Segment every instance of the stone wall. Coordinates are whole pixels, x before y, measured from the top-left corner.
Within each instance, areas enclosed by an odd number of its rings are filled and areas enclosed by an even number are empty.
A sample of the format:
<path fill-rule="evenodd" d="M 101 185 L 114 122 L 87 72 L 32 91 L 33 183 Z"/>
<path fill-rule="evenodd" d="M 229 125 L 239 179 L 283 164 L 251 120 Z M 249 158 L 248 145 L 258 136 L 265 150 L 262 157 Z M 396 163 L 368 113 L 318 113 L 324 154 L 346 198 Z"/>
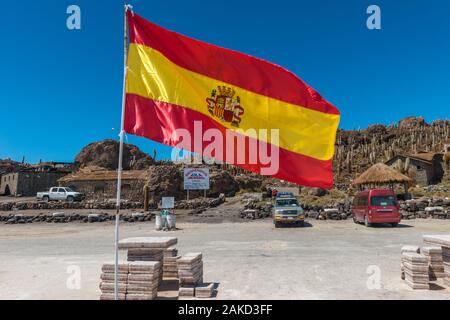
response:
<path fill-rule="evenodd" d="M 17 180 L 17 189 L 14 195 L 29 196 L 36 196 L 37 191 L 38 192 L 46 191 L 50 188 L 58 185 L 58 179 L 59 179 L 66 175 L 66 173 L 50 172 L 19 172 Z"/>
<path fill-rule="evenodd" d="M 64 185 L 65 187 L 69 187 L 77 191 L 85 194 L 87 199 L 99 201 L 103 201 L 108 199 L 112 199 L 116 198 L 117 190 L 117 180 L 112 180 L 110 181 L 71 181 Z M 125 200 L 143 202 L 143 189 L 145 184 L 145 180 L 134 179 L 136 180 L 122 180 L 121 199 Z"/>

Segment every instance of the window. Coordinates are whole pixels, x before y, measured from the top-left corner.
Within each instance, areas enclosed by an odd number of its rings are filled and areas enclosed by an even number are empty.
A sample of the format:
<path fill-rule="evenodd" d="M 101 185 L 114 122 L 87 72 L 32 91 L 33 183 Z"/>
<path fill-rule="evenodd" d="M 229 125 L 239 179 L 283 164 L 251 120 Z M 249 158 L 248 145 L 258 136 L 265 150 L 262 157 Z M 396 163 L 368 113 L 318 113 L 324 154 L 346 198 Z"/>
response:
<path fill-rule="evenodd" d="M 59 187 L 58 192 L 63 193 L 65 193 L 65 189 L 64 188 L 60 188 Z"/>
<path fill-rule="evenodd" d="M 298 203 L 296 199 L 279 199 L 276 201 L 277 205 L 278 206 L 298 206 Z"/>
<path fill-rule="evenodd" d="M 359 196 L 361 197 L 356 197 L 354 201 L 354 206 L 367 206 L 368 202 L 368 197 L 366 196 Z"/>
<path fill-rule="evenodd" d="M 397 204 L 397 202 L 395 196 L 373 196 L 371 199 L 371 205 L 374 206 L 396 206 Z"/>

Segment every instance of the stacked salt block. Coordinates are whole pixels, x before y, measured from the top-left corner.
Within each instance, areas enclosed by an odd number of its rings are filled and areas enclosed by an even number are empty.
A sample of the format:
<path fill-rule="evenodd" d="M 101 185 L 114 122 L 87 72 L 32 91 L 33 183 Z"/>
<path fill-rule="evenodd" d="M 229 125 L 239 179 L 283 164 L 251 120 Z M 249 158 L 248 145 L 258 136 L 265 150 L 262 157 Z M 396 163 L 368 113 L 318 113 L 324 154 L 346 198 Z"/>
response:
<path fill-rule="evenodd" d="M 154 261 L 150 262 L 146 261 L 141 261 L 137 262 L 126 262 L 118 264 L 118 296 L 119 300 L 152 300 L 156 298 L 159 284 L 160 284 L 161 264 L 162 263 Z M 103 265 L 102 270 L 100 287 L 101 293 L 100 300 L 115 300 L 115 295 L 114 291 L 115 285 L 114 263 L 108 263 Z"/>
<path fill-rule="evenodd" d="M 444 281 L 445 285 L 450 287 L 450 247 L 442 247 L 442 254 L 444 269 L 445 276 Z"/>
<path fill-rule="evenodd" d="M 405 276 L 405 280 L 408 285 L 413 289 L 425 289 L 429 290 L 429 276 L 428 257 L 420 254 L 410 252 L 406 252 L 402 254 Z"/>
<path fill-rule="evenodd" d="M 182 257 L 177 260 L 178 274 L 180 287 L 179 292 L 179 297 L 195 297 L 195 286 L 198 284 L 203 282 L 203 270 L 202 253 L 189 253 Z"/>
<path fill-rule="evenodd" d="M 119 249 L 123 250 L 127 250 L 127 261 L 155 261 L 163 263 L 164 251 L 171 246 L 175 245 L 177 242 L 177 238 L 173 237 L 137 237 L 135 238 L 130 238 L 124 239 L 119 242 Z M 163 268 L 161 266 L 159 275 L 161 282 L 163 277 Z"/>
<path fill-rule="evenodd" d="M 195 286 L 193 285 L 185 285 L 181 286 L 180 284 L 179 291 L 179 297 L 182 298 L 193 298 L 195 295 Z"/>
<path fill-rule="evenodd" d="M 428 246 L 430 247 L 423 247 L 422 250 L 422 254 L 426 256 L 428 258 L 429 266 L 429 272 L 430 280 L 436 280 L 440 278 L 444 278 L 445 277 L 443 260 L 441 247 L 434 247 Z"/>
<path fill-rule="evenodd" d="M 164 251 L 163 262 L 163 278 L 169 279 L 178 278 L 178 273 L 177 260 L 181 257 L 179 256 L 178 255 L 178 250 L 174 248 L 169 248 Z"/>
<path fill-rule="evenodd" d="M 161 267 L 161 263 L 156 261 L 141 261 L 137 262 L 129 262 L 129 272 L 127 281 L 126 296 L 126 300 L 152 300 L 156 298 L 160 281 Z"/>
<path fill-rule="evenodd" d="M 438 246 L 442 247 L 442 254 L 444 269 L 445 276 L 444 281 L 445 285 L 450 287 L 450 235 L 423 235 L 424 243 L 425 243 L 429 245 Z"/>
<path fill-rule="evenodd" d="M 401 262 L 401 279 L 405 280 L 404 263 L 404 261 L 403 254 L 407 252 L 414 253 L 419 253 L 420 251 L 420 250 L 419 246 L 406 245 L 401 248 L 401 253 L 402 257 Z"/>
<path fill-rule="evenodd" d="M 101 293 L 100 300 L 115 300 L 115 263 L 107 263 L 102 266 L 101 282 L 99 286 Z M 118 296 L 119 300 L 125 300 L 126 298 L 127 286 L 129 267 L 128 263 L 119 263 L 118 266 Z"/>
<path fill-rule="evenodd" d="M 161 249 L 139 248 L 131 248 L 127 250 L 127 260 L 130 261 L 162 261 L 163 257 L 163 252 Z"/>
<path fill-rule="evenodd" d="M 208 284 L 200 284 L 196 285 L 195 290 L 195 297 L 198 298 L 211 298 L 213 294 L 214 290 L 214 284 L 212 283 Z"/>

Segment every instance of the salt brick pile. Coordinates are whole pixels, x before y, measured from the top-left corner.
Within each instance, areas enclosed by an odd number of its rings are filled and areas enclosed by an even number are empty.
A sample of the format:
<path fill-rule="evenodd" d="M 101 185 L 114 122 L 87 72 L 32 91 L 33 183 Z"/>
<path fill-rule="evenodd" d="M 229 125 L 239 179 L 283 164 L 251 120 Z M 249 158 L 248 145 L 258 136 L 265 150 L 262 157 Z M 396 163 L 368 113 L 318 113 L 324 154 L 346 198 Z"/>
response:
<path fill-rule="evenodd" d="M 164 251 L 169 247 L 177 243 L 177 238 L 171 237 L 137 237 L 133 238 L 124 239 L 119 242 L 119 249 L 127 250 L 127 261 L 153 261 L 160 262 L 163 266 Z M 159 277 L 161 282 L 163 277 L 163 267 L 161 267 Z"/>
<path fill-rule="evenodd" d="M 151 261 L 147 261 L 143 262 L 141 261 L 139 262 L 130 262 L 129 267 L 129 272 L 128 276 L 127 287 L 126 300 L 152 300 L 156 298 L 160 282 L 161 266 L 161 262 Z"/>
<path fill-rule="evenodd" d="M 161 264 L 160 262 L 138 261 L 140 262 L 123 262 L 118 265 L 118 284 L 119 300 L 152 300 L 156 298 L 159 284 L 160 284 Z M 101 300 L 115 300 L 114 287 L 114 263 L 107 263 L 102 266 L 102 270 L 100 287 L 101 293 Z"/>
<path fill-rule="evenodd" d="M 442 254 L 444 269 L 445 279 L 444 277 L 444 282 L 446 286 L 450 287 L 450 235 L 424 235 L 423 240 L 424 238 L 424 243 L 427 244 L 435 246 L 441 246 L 442 250 Z"/>
<path fill-rule="evenodd" d="M 178 255 L 178 250 L 174 248 L 169 248 L 164 251 L 163 256 L 163 278 L 168 279 L 177 279 L 178 277 L 178 273 L 177 260 L 181 257 L 179 256 Z"/>
<path fill-rule="evenodd" d="M 433 247 L 429 246 L 427 247 L 423 247 L 422 250 L 422 254 L 426 256 L 428 258 L 429 266 L 429 272 L 430 280 L 436 280 L 440 278 L 444 278 L 445 276 L 444 270 L 444 266 L 441 247 Z"/>
<path fill-rule="evenodd" d="M 200 284 L 196 285 L 195 290 L 195 297 L 198 298 L 211 298 L 213 294 L 214 288 L 213 282 L 209 284 Z"/>
<path fill-rule="evenodd" d="M 101 282 L 99 286 L 101 293 L 100 300 L 115 300 L 115 263 L 107 263 L 102 266 Z M 129 267 L 128 263 L 120 263 L 118 266 L 118 300 L 126 300 L 126 291 L 127 283 L 128 279 Z"/>
<path fill-rule="evenodd" d="M 184 256 L 178 259 L 177 262 L 179 282 L 180 287 L 179 290 L 179 297 L 195 297 L 195 286 L 203 282 L 203 270 L 202 253 L 189 253 Z"/>
<path fill-rule="evenodd" d="M 130 261 L 162 261 L 163 259 L 163 251 L 160 249 L 135 248 L 134 248 L 131 248 L 127 250 L 127 260 Z"/>
<path fill-rule="evenodd" d="M 425 289 L 429 290 L 429 276 L 428 257 L 417 253 L 406 252 L 402 254 L 402 256 L 406 283 L 413 289 Z"/>
<path fill-rule="evenodd" d="M 445 285 L 450 287 L 450 247 L 442 247 L 442 253 L 444 269 L 445 276 L 444 281 Z"/>
<path fill-rule="evenodd" d="M 420 253 L 420 249 L 419 246 L 406 245 L 401 248 L 401 253 L 402 257 L 401 262 L 401 279 L 405 280 L 404 263 L 404 261 L 403 254 L 407 252 L 416 253 Z"/>

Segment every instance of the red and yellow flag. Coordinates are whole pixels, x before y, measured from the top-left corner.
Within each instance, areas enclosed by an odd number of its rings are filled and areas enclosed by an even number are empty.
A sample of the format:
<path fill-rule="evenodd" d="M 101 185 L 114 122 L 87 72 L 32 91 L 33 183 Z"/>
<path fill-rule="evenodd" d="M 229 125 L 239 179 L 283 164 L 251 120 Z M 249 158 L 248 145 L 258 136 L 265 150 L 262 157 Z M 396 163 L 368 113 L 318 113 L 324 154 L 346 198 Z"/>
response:
<path fill-rule="evenodd" d="M 201 130 L 217 129 L 225 134 L 228 129 L 247 141 L 244 152 L 247 159 L 252 158 L 252 141 L 270 146 L 272 142 L 270 135 L 252 135 L 250 130 L 279 129 L 279 137 L 276 147 L 279 151 L 279 170 L 272 176 L 302 185 L 325 188 L 331 188 L 333 184 L 332 164 L 336 132 L 340 118 L 339 110 L 324 99 L 313 89 L 292 73 L 282 67 L 248 55 L 202 42 L 162 28 L 128 11 L 130 38 L 126 87 L 125 132 L 175 147 L 179 145 L 180 139 L 173 131 L 182 128 L 193 134 L 196 129 L 195 123 L 201 121 Z M 246 161 L 232 163 L 258 174 L 267 163 L 260 159 L 255 162 Z M 200 143 L 194 140 L 189 151 L 200 153 L 212 142 L 207 140 Z M 219 161 L 228 159 L 225 154 L 215 154 Z M 230 150 L 229 145 L 225 145 L 225 150 Z"/>

